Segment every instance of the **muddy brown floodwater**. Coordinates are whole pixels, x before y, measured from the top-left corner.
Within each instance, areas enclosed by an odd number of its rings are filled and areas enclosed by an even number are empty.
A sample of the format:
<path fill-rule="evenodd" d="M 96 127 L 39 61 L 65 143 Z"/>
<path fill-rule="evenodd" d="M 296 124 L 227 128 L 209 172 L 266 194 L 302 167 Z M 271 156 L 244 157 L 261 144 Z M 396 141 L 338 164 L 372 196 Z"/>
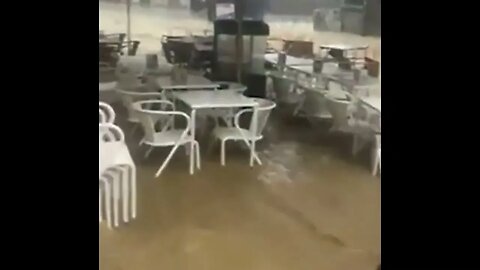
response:
<path fill-rule="evenodd" d="M 313 128 L 303 121 L 280 118 L 277 109 L 273 114 L 265 131 L 266 138 L 258 147 L 264 166 L 249 167 L 248 151 L 242 148 L 240 142 L 227 144 L 226 166 L 222 167 L 219 162 L 219 150 L 218 146 L 210 153 L 206 153 L 208 137 L 200 139 L 201 149 L 202 169 L 191 176 L 188 172 L 188 160 L 183 150 L 178 151 L 160 178 L 154 178 L 154 174 L 167 154 L 166 149 L 154 150 L 147 160 L 142 159 L 145 149 L 138 147 L 141 134 L 128 136 L 132 126 L 126 123 L 123 110 L 116 105 L 118 124 L 125 130 L 130 150 L 138 167 L 138 219 L 110 231 L 103 222 L 100 226 L 100 270 L 136 269 L 143 270 L 173 269 L 218 270 L 252 269 L 265 270 L 317 269 L 328 270 L 371 270 L 376 268 L 380 260 L 380 179 L 370 175 L 367 156 L 352 158 L 349 154 L 351 139 L 347 136 L 332 136 Z"/>

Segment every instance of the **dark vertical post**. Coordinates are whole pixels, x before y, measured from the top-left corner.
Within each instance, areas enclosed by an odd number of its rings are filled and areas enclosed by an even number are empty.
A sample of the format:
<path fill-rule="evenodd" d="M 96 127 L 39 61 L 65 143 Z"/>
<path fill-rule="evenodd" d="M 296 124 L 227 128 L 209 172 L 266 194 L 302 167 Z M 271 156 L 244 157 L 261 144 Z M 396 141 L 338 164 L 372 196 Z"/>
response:
<path fill-rule="evenodd" d="M 236 43 L 236 61 L 237 81 L 240 82 L 242 81 L 242 76 L 243 42 L 243 23 L 242 25 L 244 14 L 244 1 L 242 0 L 235 0 L 235 18 L 237 22 Z"/>
<path fill-rule="evenodd" d="M 130 50 L 131 36 L 131 0 L 126 0 L 126 4 L 127 20 L 127 54 Z"/>

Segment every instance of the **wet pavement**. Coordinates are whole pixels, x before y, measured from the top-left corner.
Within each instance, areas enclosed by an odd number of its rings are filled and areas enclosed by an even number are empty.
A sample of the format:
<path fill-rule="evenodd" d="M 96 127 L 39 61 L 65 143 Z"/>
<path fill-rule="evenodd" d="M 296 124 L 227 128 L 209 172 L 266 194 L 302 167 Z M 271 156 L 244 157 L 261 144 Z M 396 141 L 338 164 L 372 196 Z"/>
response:
<path fill-rule="evenodd" d="M 144 148 L 138 147 L 141 131 L 134 136 L 128 136 L 132 126 L 124 122 L 125 117 L 121 108 L 115 107 L 119 124 L 125 130 L 130 150 L 138 167 L 138 215 L 137 219 L 114 230 L 109 230 L 103 222 L 100 226 L 100 270 L 134 269 L 206 269 L 324 269 L 366 270 L 375 269 L 380 260 L 380 178 L 370 176 L 367 153 L 355 159 L 349 156 L 351 140 L 347 135 L 328 135 L 318 127 L 312 128 L 306 121 L 281 118 L 279 110 L 275 110 L 265 131 L 266 138 L 258 147 L 263 166 L 249 167 L 248 151 L 241 147 L 241 143 L 227 142 L 227 162 L 225 167 L 220 166 L 219 147 L 214 147 L 212 153 L 207 153 L 207 138 L 200 138 L 202 169 L 191 176 L 188 172 L 188 158 L 180 148 L 160 178 L 154 178 L 154 174 L 167 154 L 167 149 L 154 150 L 147 160 L 143 159 Z"/>

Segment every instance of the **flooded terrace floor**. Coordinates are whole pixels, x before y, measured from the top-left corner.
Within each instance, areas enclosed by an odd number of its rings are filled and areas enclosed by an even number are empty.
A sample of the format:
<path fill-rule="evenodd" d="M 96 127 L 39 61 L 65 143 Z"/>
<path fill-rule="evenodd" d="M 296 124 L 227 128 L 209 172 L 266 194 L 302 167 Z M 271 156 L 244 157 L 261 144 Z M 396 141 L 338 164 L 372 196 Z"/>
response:
<path fill-rule="evenodd" d="M 222 167 L 219 162 L 219 147 L 214 147 L 212 153 L 207 153 L 206 137 L 200 140 L 202 169 L 192 176 L 188 174 L 188 160 L 183 149 L 179 150 L 160 178 L 154 178 L 155 173 L 166 155 L 163 149 L 154 150 L 147 160 L 142 159 L 145 148 L 137 147 L 141 134 L 129 136 L 131 125 L 123 121 L 122 110 L 116 107 L 118 123 L 125 131 L 130 149 L 138 169 L 138 218 L 114 230 L 109 230 L 104 222 L 100 226 L 100 270 L 136 269 L 140 270 L 177 269 L 214 270 L 257 269 L 268 270 L 299 269 L 346 270 L 374 270 L 380 261 L 380 179 L 370 175 L 367 157 L 352 158 L 349 154 L 351 141 L 349 137 L 326 135 L 304 123 L 281 119 L 275 110 L 265 131 L 266 139 L 258 147 L 263 166 L 248 167 L 248 151 L 239 146 L 241 142 L 227 144 L 226 166 Z"/>

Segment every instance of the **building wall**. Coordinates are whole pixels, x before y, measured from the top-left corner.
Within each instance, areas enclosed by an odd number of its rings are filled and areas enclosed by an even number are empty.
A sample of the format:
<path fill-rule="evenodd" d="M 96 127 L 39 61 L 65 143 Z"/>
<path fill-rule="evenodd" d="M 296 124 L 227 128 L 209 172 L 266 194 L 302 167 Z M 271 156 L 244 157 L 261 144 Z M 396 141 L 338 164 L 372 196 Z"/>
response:
<path fill-rule="evenodd" d="M 344 5 L 342 8 L 341 15 L 342 31 L 361 35 L 376 36 L 381 36 L 381 0 L 366 0 L 363 6 L 359 5 Z"/>
<path fill-rule="evenodd" d="M 365 18 L 363 10 L 359 9 L 349 9 L 351 8 L 346 9 L 344 8 L 341 12 L 341 28 L 342 32 L 352 33 L 354 34 L 363 35 L 364 33 L 364 26 L 365 28 L 364 22 Z"/>
<path fill-rule="evenodd" d="M 381 34 L 381 0 L 368 0 L 367 3 L 366 9 L 365 28 L 365 34 L 367 35 L 376 36 L 380 36 Z"/>

